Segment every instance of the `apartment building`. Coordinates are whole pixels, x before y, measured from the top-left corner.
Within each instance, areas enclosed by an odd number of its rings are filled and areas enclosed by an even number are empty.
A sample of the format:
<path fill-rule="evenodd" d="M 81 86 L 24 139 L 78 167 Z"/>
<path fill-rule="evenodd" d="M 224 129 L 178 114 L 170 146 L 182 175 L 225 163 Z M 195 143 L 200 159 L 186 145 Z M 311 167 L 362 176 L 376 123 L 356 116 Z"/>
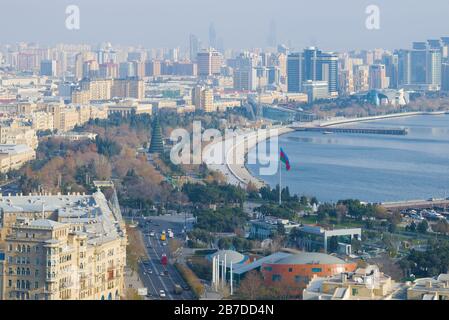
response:
<path fill-rule="evenodd" d="M 108 300 L 119 299 L 124 293 L 124 267 L 126 263 L 126 248 L 127 238 L 119 208 L 109 203 L 100 190 L 91 195 L 70 194 L 66 195 L 37 195 L 0 197 L 1 218 L 0 227 L 0 300 Z"/>
<path fill-rule="evenodd" d="M 30 147 L 26 145 L 0 145 L 0 172 L 5 173 L 10 172 L 8 171 L 18 169 L 27 162 L 36 159 L 36 154 L 35 150 Z"/>
<path fill-rule="evenodd" d="M 36 131 L 29 125 L 18 120 L 12 119 L 0 122 L 0 144 L 13 145 L 26 145 L 32 148 L 32 149 L 36 149 L 38 145 L 38 139 L 36 135 Z"/>

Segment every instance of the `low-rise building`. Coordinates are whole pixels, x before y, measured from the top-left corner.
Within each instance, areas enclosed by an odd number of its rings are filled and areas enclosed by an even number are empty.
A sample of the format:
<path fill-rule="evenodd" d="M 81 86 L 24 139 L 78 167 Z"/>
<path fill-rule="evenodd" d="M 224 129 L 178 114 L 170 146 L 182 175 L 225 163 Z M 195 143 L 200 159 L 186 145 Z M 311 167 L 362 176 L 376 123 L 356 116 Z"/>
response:
<path fill-rule="evenodd" d="M 426 278 L 416 279 L 407 290 L 407 300 L 449 300 L 449 274 L 441 274 L 435 278 Z"/>
<path fill-rule="evenodd" d="M 401 285 L 395 283 L 390 277 L 379 271 L 377 266 L 371 265 L 364 268 L 359 268 L 353 272 L 345 272 L 329 277 L 314 277 L 303 291 L 303 300 L 387 300 L 394 299 L 394 294 L 401 290 Z"/>
<path fill-rule="evenodd" d="M 23 166 L 27 162 L 36 159 L 36 154 L 35 150 L 30 147 L 26 145 L 0 145 L 0 172 L 5 173 L 11 171 L 9 170 L 14 170 L 18 169 Z"/>

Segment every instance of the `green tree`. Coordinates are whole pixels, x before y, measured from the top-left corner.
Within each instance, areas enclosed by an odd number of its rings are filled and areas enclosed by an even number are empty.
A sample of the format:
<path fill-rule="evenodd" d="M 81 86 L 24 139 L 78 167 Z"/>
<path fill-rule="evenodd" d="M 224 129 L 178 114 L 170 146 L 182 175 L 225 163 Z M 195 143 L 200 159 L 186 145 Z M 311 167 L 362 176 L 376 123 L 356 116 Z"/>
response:
<path fill-rule="evenodd" d="M 423 234 L 427 233 L 429 226 L 427 220 L 423 220 L 422 222 L 418 224 L 417 229 L 418 232 Z"/>

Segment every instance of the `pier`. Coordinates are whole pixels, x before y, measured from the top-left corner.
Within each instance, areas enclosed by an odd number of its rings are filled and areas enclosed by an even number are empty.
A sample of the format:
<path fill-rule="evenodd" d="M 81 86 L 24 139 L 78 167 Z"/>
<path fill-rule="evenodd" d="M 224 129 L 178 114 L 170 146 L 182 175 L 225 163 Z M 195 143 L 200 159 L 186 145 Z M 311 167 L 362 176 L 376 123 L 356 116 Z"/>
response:
<path fill-rule="evenodd" d="M 293 129 L 296 131 L 310 131 L 314 132 L 333 133 L 338 133 L 361 134 L 372 134 L 393 135 L 407 135 L 408 132 L 407 129 L 397 128 L 344 128 L 338 127 L 340 128 L 332 127 L 294 127 Z"/>

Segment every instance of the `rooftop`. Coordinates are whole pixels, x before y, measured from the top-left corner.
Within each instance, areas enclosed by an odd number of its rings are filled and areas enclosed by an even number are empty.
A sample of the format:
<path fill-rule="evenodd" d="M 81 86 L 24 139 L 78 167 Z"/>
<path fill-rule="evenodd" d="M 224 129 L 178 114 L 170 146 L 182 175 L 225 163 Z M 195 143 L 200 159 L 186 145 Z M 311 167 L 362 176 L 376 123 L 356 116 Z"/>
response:
<path fill-rule="evenodd" d="M 298 254 L 293 254 L 275 262 L 275 264 L 346 264 L 347 262 L 337 257 L 321 253 L 302 252 Z"/>

